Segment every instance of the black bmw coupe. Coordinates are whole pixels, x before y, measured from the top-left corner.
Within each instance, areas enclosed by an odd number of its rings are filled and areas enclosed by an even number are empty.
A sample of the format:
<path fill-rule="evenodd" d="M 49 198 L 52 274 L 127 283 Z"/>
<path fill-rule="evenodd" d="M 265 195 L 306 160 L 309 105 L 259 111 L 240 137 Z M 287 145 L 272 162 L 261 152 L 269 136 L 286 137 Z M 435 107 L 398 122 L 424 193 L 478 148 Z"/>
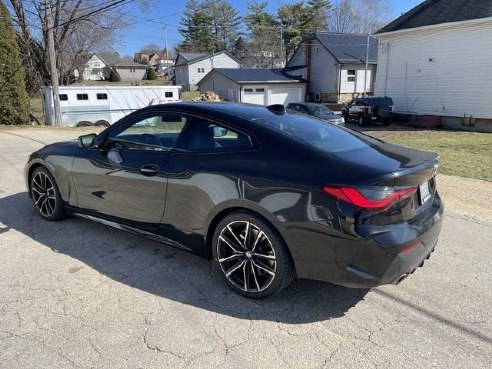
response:
<path fill-rule="evenodd" d="M 265 298 L 287 287 L 295 277 L 321 280 L 350 287 L 368 287 L 399 282 L 424 263 L 435 247 L 442 223 L 443 205 L 437 192 L 435 177 L 439 161 L 435 154 L 392 145 L 346 128 L 332 125 L 313 117 L 285 111 L 282 106 L 264 107 L 231 103 L 200 103 L 196 102 L 150 106 L 128 115 L 99 134 L 83 135 L 77 140 L 49 145 L 31 154 L 24 172 L 29 194 L 39 215 L 49 221 L 61 220 L 67 215 L 77 215 L 141 235 L 215 260 L 226 282 L 234 291 L 251 298 Z"/>

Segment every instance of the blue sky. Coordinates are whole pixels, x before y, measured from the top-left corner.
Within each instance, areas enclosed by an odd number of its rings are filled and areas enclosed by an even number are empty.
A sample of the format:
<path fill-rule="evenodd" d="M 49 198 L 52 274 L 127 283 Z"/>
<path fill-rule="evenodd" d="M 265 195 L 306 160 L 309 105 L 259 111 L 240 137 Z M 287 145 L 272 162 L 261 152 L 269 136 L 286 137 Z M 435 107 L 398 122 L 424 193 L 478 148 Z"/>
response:
<path fill-rule="evenodd" d="M 151 43 L 165 46 L 163 26 L 167 26 L 167 38 L 170 51 L 181 41 L 181 36 L 178 31 L 179 21 L 185 6 L 185 0 L 172 0 L 160 1 L 154 0 L 149 11 L 142 11 L 135 6 L 132 6 L 131 11 L 132 14 L 130 20 L 132 24 L 129 29 L 115 47 L 121 56 L 132 55 L 145 45 Z M 392 10 L 393 19 L 397 17 L 402 13 L 408 11 L 423 0 L 389 0 Z M 270 0 L 268 5 L 269 11 L 274 12 L 284 3 L 298 2 L 300 0 L 287 1 L 289 0 Z M 247 10 L 247 1 L 228 0 L 243 16 Z M 337 2 L 332 0 L 333 3 Z"/>

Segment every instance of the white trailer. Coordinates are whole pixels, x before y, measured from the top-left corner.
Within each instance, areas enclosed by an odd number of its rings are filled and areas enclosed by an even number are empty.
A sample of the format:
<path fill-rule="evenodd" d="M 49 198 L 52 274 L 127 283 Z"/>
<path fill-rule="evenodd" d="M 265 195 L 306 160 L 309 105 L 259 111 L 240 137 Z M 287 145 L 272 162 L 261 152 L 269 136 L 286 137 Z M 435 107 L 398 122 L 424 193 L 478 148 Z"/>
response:
<path fill-rule="evenodd" d="M 61 118 L 61 125 L 69 127 L 98 125 L 96 126 L 109 126 L 128 114 L 145 106 L 180 101 L 180 92 L 181 86 L 60 86 L 59 91 Z M 54 125 L 55 121 L 52 87 L 45 87 L 42 91 L 44 109 L 47 125 Z"/>

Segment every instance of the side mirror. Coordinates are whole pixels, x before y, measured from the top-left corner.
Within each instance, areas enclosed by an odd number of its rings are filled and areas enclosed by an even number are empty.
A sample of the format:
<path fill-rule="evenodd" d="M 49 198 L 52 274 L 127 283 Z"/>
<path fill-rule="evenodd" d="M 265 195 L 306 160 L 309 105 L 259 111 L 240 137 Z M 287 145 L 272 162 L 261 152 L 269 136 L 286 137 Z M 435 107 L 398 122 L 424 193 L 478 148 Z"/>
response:
<path fill-rule="evenodd" d="M 78 137 L 78 143 L 80 147 L 85 148 L 90 148 L 93 146 L 95 139 L 98 136 L 94 133 L 90 133 L 92 134 L 83 135 Z"/>
<path fill-rule="evenodd" d="M 215 126 L 214 128 L 213 126 L 213 132 L 214 138 L 217 138 L 226 136 L 228 130 L 222 127 Z"/>

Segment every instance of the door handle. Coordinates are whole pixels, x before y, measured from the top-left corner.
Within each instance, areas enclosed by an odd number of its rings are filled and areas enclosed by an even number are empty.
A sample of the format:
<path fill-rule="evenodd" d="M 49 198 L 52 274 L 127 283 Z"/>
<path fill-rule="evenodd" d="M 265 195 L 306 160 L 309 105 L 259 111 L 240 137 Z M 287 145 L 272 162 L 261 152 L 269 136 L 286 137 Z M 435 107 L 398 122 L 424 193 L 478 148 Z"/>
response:
<path fill-rule="evenodd" d="M 159 168 L 157 165 L 149 164 L 147 165 L 145 165 L 140 168 L 140 171 L 143 175 L 150 176 L 158 174 L 159 170 Z"/>

